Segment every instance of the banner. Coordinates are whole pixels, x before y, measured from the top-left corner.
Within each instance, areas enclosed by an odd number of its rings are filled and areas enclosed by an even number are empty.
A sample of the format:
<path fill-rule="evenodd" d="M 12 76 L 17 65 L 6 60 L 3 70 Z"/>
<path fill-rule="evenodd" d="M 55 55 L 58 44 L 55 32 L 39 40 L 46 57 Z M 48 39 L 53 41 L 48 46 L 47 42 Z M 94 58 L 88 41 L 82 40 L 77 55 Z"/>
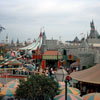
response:
<path fill-rule="evenodd" d="M 58 61 L 58 68 L 62 67 L 61 66 L 61 61 Z"/>
<path fill-rule="evenodd" d="M 42 69 L 45 69 L 46 61 L 44 60 L 42 60 Z"/>

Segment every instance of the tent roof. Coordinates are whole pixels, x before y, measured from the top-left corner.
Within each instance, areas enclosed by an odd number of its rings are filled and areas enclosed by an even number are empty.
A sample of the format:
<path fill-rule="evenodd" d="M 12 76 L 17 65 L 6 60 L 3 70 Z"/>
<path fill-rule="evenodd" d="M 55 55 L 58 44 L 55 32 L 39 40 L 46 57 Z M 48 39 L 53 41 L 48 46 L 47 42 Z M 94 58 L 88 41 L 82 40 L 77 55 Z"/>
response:
<path fill-rule="evenodd" d="M 71 73 L 71 75 L 70 76 L 74 79 L 80 81 L 89 83 L 100 84 L 100 76 L 99 78 L 100 74 L 100 64 L 98 64 L 94 66 L 85 70 L 80 71 Z"/>
<path fill-rule="evenodd" d="M 19 61 L 15 59 L 9 61 L 5 63 L 3 64 L 5 65 L 19 65 L 23 64 Z"/>

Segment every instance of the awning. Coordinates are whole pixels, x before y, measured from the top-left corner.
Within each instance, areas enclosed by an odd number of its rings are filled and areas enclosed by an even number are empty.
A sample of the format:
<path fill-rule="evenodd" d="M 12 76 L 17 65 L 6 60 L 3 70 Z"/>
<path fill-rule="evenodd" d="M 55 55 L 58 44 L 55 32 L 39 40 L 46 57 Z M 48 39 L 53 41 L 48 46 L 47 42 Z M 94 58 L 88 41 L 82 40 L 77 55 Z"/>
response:
<path fill-rule="evenodd" d="M 74 72 L 70 74 L 72 75 L 70 75 L 72 79 L 73 79 L 83 82 L 92 83 L 96 84 L 100 84 L 100 76 L 99 78 L 100 74 L 100 64 L 98 64 L 94 66 L 85 70 Z"/>
<path fill-rule="evenodd" d="M 57 60 L 62 59 L 62 57 L 61 53 L 55 50 L 49 50 L 51 51 L 46 51 L 43 55 L 43 59 L 46 60 Z"/>

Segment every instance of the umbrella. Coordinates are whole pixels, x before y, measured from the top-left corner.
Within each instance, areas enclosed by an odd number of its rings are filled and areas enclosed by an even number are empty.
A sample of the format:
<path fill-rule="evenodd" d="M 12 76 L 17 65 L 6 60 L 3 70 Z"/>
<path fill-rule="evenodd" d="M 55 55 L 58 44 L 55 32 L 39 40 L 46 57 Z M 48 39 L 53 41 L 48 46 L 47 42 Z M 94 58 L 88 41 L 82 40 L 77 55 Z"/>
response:
<path fill-rule="evenodd" d="M 59 87 L 65 87 L 65 82 L 61 82 L 61 80 L 59 83 Z M 67 81 L 67 86 L 69 86 L 69 83 Z"/>
<path fill-rule="evenodd" d="M 59 90 L 57 94 L 59 94 L 64 90 L 65 86 L 65 82 L 63 82 L 59 81 L 58 87 L 59 85 Z M 67 83 L 67 86 L 69 86 L 69 83 Z"/>
<path fill-rule="evenodd" d="M 0 94 L 2 95 L 9 96 L 14 96 L 15 94 L 15 89 L 9 88 L 4 88 L 2 89 Z"/>
<path fill-rule="evenodd" d="M 36 66 L 31 64 L 25 64 L 27 65 L 27 69 L 31 71 L 34 70 L 35 70 Z"/>
<path fill-rule="evenodd" d="M 79 96 L 77 96 L 73 94 L 68 93 L 67 96 L 67 100 L 83 100 L 83 98 Z M 53 99 L 56 100 L 65 100 L 65 95 L 58 95 Z"/>
<path fill-rule="evenodd" d="M 84 96 L 83 95 L 83 100 L 100 100 L 100 93 L 90 93 L 88 94 Z"/>
<path fill-rule="evenodd" d="M 72 94 L 79 95 L 80 95 L 80 91 L 76 88 L 71 87 L 67 87 L 67 92 Z M 65 94 L 65 88 L 63 88 L 61 92 L 59 93 L 63 95 Z"/>
<path fill-rule="evenodd" d="M 18 87 L 19 83 L 20 82 L 16 79 L 17 80 L 13 80 L 7 83 L 5 86 L 9 88 L 13 88 L 16 89 Z"/>

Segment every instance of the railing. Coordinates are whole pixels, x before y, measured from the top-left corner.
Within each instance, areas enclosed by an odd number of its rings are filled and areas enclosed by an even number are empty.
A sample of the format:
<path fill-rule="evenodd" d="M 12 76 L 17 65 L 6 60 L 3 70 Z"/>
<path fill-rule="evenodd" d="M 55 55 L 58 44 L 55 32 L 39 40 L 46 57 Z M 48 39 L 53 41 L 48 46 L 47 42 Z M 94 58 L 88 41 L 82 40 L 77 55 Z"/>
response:
<path fill-rule="evenodd" d="M 3 76 L 22 76 L 27 77 L 29 75 L 36 74 L 40 75 L 44 73 L 40 72 L 34 71 L 29 71 L 17 70 L 13 70 L 9 69 L 11 70 L 7 69 L 5 70 L 0 70 L 0 74 L 1 78 Z"/>

